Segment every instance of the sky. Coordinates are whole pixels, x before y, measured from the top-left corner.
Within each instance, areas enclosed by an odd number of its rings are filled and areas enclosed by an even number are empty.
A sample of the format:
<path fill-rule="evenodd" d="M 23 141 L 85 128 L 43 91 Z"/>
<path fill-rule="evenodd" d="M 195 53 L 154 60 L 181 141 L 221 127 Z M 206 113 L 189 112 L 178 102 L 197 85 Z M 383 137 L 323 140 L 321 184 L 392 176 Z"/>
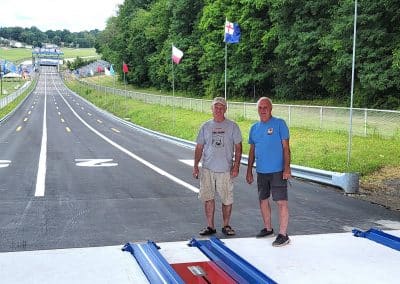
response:
<path fill-rule="evenodd" d="M 61 30 L 66 29 L 72 32 L 77 32 L 96 29 L 102 30 L 105 28 L 107 19 L 112 16 L 115 16 L 118 9 L 118 5 L 123 3 L 125 0 L 0 0 L 0 27 L 16 27 L 29 28 L 34 26 L 43 32 L 50 30 Z"/>

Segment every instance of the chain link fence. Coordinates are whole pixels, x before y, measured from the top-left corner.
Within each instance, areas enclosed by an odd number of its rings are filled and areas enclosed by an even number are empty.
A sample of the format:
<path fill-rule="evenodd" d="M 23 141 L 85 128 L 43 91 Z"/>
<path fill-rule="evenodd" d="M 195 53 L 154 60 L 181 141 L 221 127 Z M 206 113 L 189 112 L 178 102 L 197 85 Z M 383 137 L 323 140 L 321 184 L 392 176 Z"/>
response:
<path fill-rule="evenodd" d="M 348 132 L 350 123 L 350 108 L 342 107 L 312 106 L 296 105 L 273 104 L 273 116 L 284 118 L 289 127 L 298 127 L 311 129 Z M 381 110 L 362 108 L 352 108 L 352 134 L 361 136 L 376 135 L 389 138 L 400 138 L 400 111 L 386 110 Z M 200 112 L 210 112 L 211 100 L 196 99 L 183 97 L 159 95 L 118 89 L 108 87 L 94 84 L 79 80 L 79 82 L 89 87 L 106 94 L 114 94 L 130 98 L 151 104 L 158 104 L 168 106 L 178 107 Z M 259 120 L 256 103 L 236 102 L 228 102 L 228 116 L 234 119 L 241 118 L 251 120 Z"/>
<path fill-rule="evenodd" d="M 10 103 L 14 100 L 20 95 L 30 86 L 31 82 L 32 81 L 28 81 L 24 83 L 24 85 L 11 94 L 1 99 L 0 100 L 0 109 L 4 107 Z"/>

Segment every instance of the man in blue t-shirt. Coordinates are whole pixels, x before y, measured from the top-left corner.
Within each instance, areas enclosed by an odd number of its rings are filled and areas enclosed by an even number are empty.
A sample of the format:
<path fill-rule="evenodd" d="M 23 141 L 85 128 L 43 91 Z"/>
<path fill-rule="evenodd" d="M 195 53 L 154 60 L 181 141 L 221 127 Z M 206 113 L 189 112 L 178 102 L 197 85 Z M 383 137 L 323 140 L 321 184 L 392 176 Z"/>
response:
<path fill-rule="evenodd" d="M 288 203 L 287 180 L 291 177 L 290 160 L 289 131 L 287 126 L 284 120 L 272 116 L 272 101 L 266 97 L 261 97 L 257 103 L 258 113 L 261 121 L 254 123 L 250 129 L 249 140 L 250 148 L 248 158 L 248 166 L 247 170 L 246 181 L 250 184 L 254 181 L 252 169 L 256 160 L 257 183 L 260 208 L 264 224 L 264 228 L 255 237 L 262 237 L 273 236 L 273 232 L 271 220 L 271 210 L 269 202 L 270 195 L 272 195 L 272 199 L 278 204 L 280 228 L 279 233 L 272 246 L 282 246 L 288 244 L 290 240 L 287 234 L 287 230 L 289 217 Z"/>

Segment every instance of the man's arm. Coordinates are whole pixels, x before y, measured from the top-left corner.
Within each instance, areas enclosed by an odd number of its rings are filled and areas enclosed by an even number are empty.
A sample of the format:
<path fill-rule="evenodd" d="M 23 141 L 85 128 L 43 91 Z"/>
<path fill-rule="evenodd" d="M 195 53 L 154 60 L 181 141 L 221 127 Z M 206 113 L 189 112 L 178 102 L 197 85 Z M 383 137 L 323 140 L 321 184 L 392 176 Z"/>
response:
<path fill-rule="evenodd" d="M 203 150 L 204 145 L 202 144 L 197 144 L 195 148 L 194 160 L 193 173 L 193 177 L 197 179 L 199 175 L 199 168 L 198 166 L 202 156 Z"/>
<path fill-rule="evenodd" d="M 289 139 L 284 139 L 286 140 L 282 140 L 283 152 L 284 166 L 283 175 L 283 179 L 289 179 L 291 176 L 291 167 L 290 169 L 291 156 L 289 143 Z"/>
<path fill-rule="evenodd" d="M 251 184 L 254 180 L 252 171 L 255 159 L 255 153 L 254 155 L 255 150 L 255 146 L 254 144 L 250 144 L 250 147 L 248 157 L 248 162 L 246 178 L 247 183 Z"/>
<path fill-rule="evenodd" d="M 240 142 L 241 143 L 235 144 L 235 158 L 233 166 L 231 172 L 231 177 L 237 177 L 238 175 L 241 162 L 242 150 L 242 143 Z"/>

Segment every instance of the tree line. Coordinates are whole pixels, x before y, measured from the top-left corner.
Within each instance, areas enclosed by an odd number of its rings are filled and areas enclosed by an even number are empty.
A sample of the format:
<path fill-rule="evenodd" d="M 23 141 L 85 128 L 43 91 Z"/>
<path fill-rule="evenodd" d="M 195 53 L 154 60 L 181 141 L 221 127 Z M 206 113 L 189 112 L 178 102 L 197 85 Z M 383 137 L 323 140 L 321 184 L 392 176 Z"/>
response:
<path fill-rule="evenodd" d="M 101 31 L 97 29 L 89 31 L 77 32 L 70 32 L 68 29 L 52 31 L 54 30 L 48 30 L 44 32 L 33 26 L 31 28 L 13 27 L 0 27 L 0 37 L 10 40 L 18 41 L 36 47 L 42 47 L 43 43 L 48 43 L 55 44 L 61 47 L 72 47 L 89 48 L 94 47 L 97 37 L 100 32 Z"/>
<path fill-rule="evenodd" d="M 229 44 L 227 48 L 227 90 L 230 97 L 252 99 L 264 95 L 286 100 L 332 99 L 349 105 L 351 80 L 354 10 L 354 0 L 153 0 L 126 0 L 120 7 L 117 15 L 108 19 L 105 30 L 100 33 L 95 47 L 104 58 L 122 70 L 122 62 L 127 63 L 130 70 L 126 77 L 128 82 L 140 86 L 149 86 L 169 90 L 172 86 L 171 44 L 184 51 L 184 57 L 179 65 L 174 66 L 174 80 L 176 89 L 194 96 L 215 96 L 224 94 L 225 46 L 223 39 L 225 19 L 240 24 L 241 38 L 239 44 Z M 358 0 L 358 9 L 356 45 L 356 62 L 354 92 L 354 107 L 400 109 L 400 0 Z"/>

